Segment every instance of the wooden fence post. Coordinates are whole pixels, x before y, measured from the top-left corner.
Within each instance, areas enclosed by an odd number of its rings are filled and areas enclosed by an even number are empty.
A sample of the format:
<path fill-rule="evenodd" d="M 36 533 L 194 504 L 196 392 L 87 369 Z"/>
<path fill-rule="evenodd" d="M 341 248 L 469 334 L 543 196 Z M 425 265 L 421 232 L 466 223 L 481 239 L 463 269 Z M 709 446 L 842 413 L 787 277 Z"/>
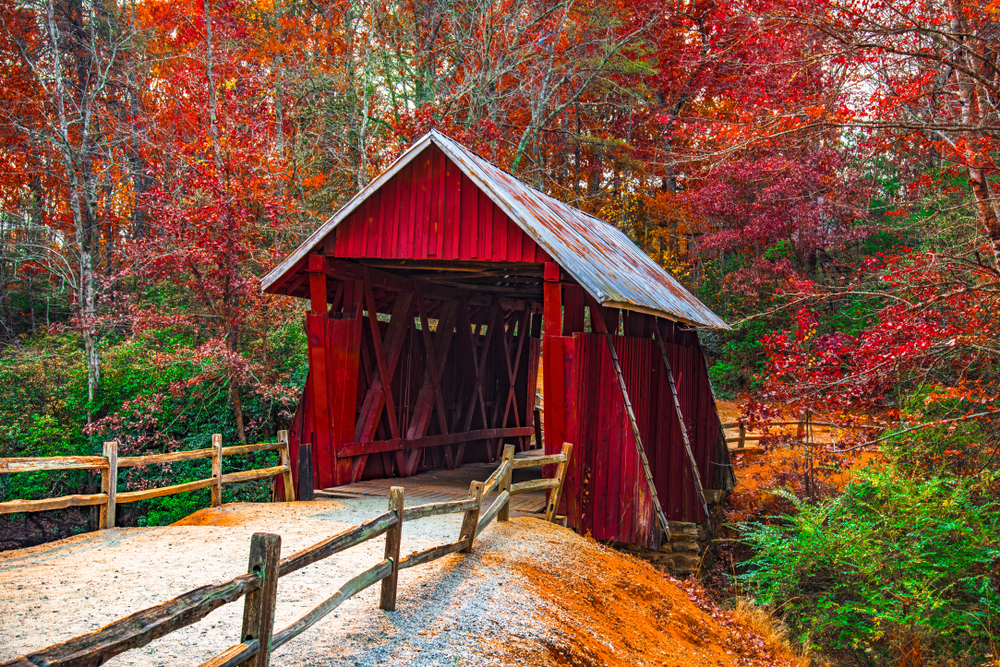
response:
<path fill-rule="evenodd" d="M 255 574 L 261 579 L 261 586 L 247 595 L 245 599 L 243 622 L 240 641 L 244 643 L 255 638 L 259 643 L 258 653 L 242 663 L 239 667 L 268 667 L 279 571 L 281 536 L 276 534 L 256 533 L 251 538 L 248 572 Z"/>
<path fill-rule="evenodd" d="M 280 456 L 280 464 L 287 469 L 282 476 L 285 499 L 286 502 L 291 502 L 295 500 L 295 493 L 292 480 L 288 432 L 287 430 L 278 430 L 278 440 L 281 445 L 279 450 Z"/>
<path fill-rule="evenodd" d="M 510 467 L 502 479 L 499 489 L 501 493 L 504 491 L 510 492 L 512 480 L 512 466 L 515 449 L 513 445 L 505 445 L 501 465 L 508 464 Z M 510 499 L 508 495 L 508 500 L 499 510 L 497 518 L 498 522 L 504 522 L 509 521 Z"/>
<path fill-rule="evenodd" d="M 385 558 L 392 560 L 392 570 L 390 575 L 382 580 L 380 602 L 380 609 L 388 611 L 395 611 L 399 564 L 399 559 L 404 502 L 404 487 L 395 487 L 390 488 L 389 505 L 389 510 L 395 513 L 397 520 L 396 524 L 386 532 Z"/>
<path fill-rule="evenodd" d="M 298 450 L 298 492 L 297 497 L 302 501 L 312 501 L 314 498 L 314 489 L 312 455 L 312 443 L 300 442 Z"/>
<path fill-rule="evenodd" d="M 471 553 L 482 504 L 484 482 L 474 481 L 470 484 L 469 498 L 477 501 L 477 505 L 473 508 L 466 511 L 460 533 L 460 539 L 467 539 L 467 545 L 462 550 L 463 553 Z"/>
<path fill-rule="evenodd" d="M 562 450 L 565 460 L 559 463 L 556 471 L 555 478 L 559 480 L 559 485 L 550 490 L 548 504 L 546 514 L 546 521 L 553 522 L 555 519 L 558 506 L 563 486 L 568 468 L 568 463 L 573 447 L 572 443 L 564 443 Z"/>
<path fill-rule="evenodd" d="M 212 439 L 212 477 L 214 482 L 211 488 L 211 506 L 216 507 L 221 505 L 221 494 L 222 486 L 221 482 L 222 444 L 222 434 L 213 434 Z"/>
<path fill-rule="evenodd" d="M 534 449 L 543 449 L 541 412 L 539 408 L 534 408 L 533 414 L 534 437 L 535 441 Z"/>
<path fill-rule="evenodd" d="M 739 441 L 738 448 L 742 449 L 745 447 L 746 431 L 746 425 L 741 423 L 739 426 Z"/>
<path fill-rule="evenodd" d="M 117 441 L 111 441 L 103 443 L 103 455 L 108 461 L 108 470 L 102 470 L 101 481 L 101 492 L 107 494 L 106 503 L 100 506 L 99 529 L 115 528 L 116 514 L 116 496 L 118 465 L 117 458 Z"/>

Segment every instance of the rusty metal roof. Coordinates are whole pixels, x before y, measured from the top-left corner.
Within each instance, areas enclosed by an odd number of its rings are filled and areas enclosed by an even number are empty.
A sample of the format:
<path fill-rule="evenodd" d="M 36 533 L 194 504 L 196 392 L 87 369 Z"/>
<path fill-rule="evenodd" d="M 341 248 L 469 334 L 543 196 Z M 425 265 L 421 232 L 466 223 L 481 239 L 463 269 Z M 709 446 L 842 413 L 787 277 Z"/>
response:
<path fill-rule="evenodd" d="M 728 329 L 728 325 L 643 252 L 621 231 L 609 224 L 530 187 L 439 132 L 432 130 L 402 155 L 381 175 L 360 192 L 262 280 L 262 287 L 266 289 L 302 261 L 309 252 L 362 202 L 433 142 L 482 190 L 601 305 L 646 313 L 697 326 Z"/>

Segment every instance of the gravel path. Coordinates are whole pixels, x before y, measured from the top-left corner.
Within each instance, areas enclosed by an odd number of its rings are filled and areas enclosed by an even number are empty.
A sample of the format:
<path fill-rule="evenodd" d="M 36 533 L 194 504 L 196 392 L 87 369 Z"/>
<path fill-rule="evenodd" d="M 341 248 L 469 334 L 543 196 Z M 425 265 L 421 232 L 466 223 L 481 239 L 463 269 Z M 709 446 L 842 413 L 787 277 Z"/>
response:
<path fill-rule="evenodd" d="M 162 602 L 195 587 L 228 579 L 245 571 L 251 533 L 263 531 L 281 534 L 283 557 L 385 511 L 385 500 L 373 498 L 286 504 L 230 505 L 198 513 L 180 525 L 157 528 L 119 529 L 84 535 L 30 549 L 0 553 L 0 662 L 98 628 L 115 619 Z M 536 552 L 540 545 L 532 540 L 532 528 L 541 522 L 527 518 L 492 526 L 478 539 L 472 556 L 454 555 L 400 573 L 397 612 L 378 610 L 378 585 L 359 594 L 311 629 L 274 653 L 271 663 L 278 666 L 402 665 L 481 665 L 512 664 L 503 648 L 519 638 L 529 642 L 546 631 L 539 622 L 539 602 L 523 589 L 512 569 L 502 565 L 523 550 Z M 108 665 L 196 665 L 237 642 L 242 612 L 242 601 L 221 607 L 200 622 L 110 661 Z M 284 628 L 325 598 L 346 580 L 382 559 L 383 539 L 376 539 L 280 579 L 275 629 Z M 403 554 L 457 539 L 461 514 L 409 522 L 403 527 Z M 421 503 L 420 498 L 408 498 L 407 506 Z"/>

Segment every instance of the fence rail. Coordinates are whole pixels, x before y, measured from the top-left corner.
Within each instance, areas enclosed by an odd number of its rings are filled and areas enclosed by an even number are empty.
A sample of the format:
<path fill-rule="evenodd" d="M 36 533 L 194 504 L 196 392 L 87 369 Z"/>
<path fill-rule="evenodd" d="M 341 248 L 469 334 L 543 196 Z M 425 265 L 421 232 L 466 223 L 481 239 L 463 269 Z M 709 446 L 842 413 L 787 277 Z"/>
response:
<path fill-rule="evenodd" d="M 848 425 L 816 420 L 811 412 L 807 412 L 796 421 L 768 421 L 764 428 L 784 426 L 796 426 L 797 437 L 802 438 L 806 434 L 806 430 L 812 427 L 824 427 L 848 430 L 878 430 L 883 427 L 871 425 Z M 722 424 L 723 430 L 739 428 L 739 435 L 725 438 L 727 445 L 737 443 L 737 449 L 744 449 L 747 442 L 757 442 L 765 437 L 761 434 L 747 434 L 746 423 L 736 422 Z"/>
<path fill-rule="evenodd" d="M 221 434 L 213 434 L 211 448 L 131 457 L 118 457 L 117 442 L 104 442 L 103 456 L 71 456 L 36 458 L 0 458 L 0 473 L 11 473 L 82 469 L 101 471 L 101 492 L 94 494 L 78 494 L 38 500 L 16 500 L 0 503 L 0 514 L 54 510 L 78 506 L 100 505 L 100 529 L 115 527 L 116 505 L 208 488 L 212 488 L 212 506 L 221 505 L 222 485 L 282 476 L 286 502 L 294 500 L 287 431 L 279 431 L 277 442 L 260 443 L 223 447 Z M 212 477 L 163 487 L 117 493 L 117 478 L 119 469 L 151 465 L 157 465 L 210 458 L 212 462 Z M 279 451 L 280 466 L 221 474 L 222 457 L 270 450 Z"/>
<path fill-rule="evenodd" d="M 472 481 L 468 500 L 437 503 L 404 508 L 404 488 L 391 487 L 388 512 L 317 543 L 279 561 L 281 538 L 277 535 L 256 532 L 251 539 L 248 572 L 227 581 L 197 588 L 165 603 L 135 613 L 111 623 L 98 630 L 4 663 L 0 667 L 94 667 L 125 651 L 145 646 L 154 640 L 196 622 L 223 605 L 244 598 L 244 613 L 239 642 L 204 663 L 200 667 L 268 667 L 270 653 L 309 629 L 351 597 L 377 583 L 381 583 L 380 609 L 395 610 L 398 570 L 426 563 L 455 552 L 471 552 L 475 538 L 495 520 L 509 520 L 509 501 L 518 486 L 509 484 L 513 468 L 558 464 L 557 477 L 545 481 L 552 482 L 548 510 L 556 507 L 572 446 L 566 442 L 560 455 L 514 461 L 514 445 L 505 446 L 501 464 L 486 482 Z M 382 560 L 349 580 L 322 602 L 281 631 L 272 631 L 278 578 L 385 534 L 385 551 Z M 465 513 L 458 540 L 399 558 L 402 525 L 408 521 L 450 513 Z M 488 509 L 481 514 L 483 498 L 497 488 L 500 492 Z"/>

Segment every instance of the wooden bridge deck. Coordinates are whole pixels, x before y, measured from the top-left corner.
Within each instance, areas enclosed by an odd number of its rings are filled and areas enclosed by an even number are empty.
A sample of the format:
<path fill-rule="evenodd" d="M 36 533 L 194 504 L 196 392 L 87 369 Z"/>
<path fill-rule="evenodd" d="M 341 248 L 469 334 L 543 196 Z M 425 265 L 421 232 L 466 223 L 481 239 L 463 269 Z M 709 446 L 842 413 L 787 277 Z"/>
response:
<path fill-rule="evenodd" d="M 497 463 L 474 463 L 450 470 L 445 469 L 425 472 L 410 477 L 368 480 L 353 484 L 318 490 L 316 496 L 329 498 L 388 497 L 390 488 L 398 485 L 405 489 L 406 505 L 461 500 L 468 497 L 469 487 L 472 481 L 485 481 L 497 468 Z M 544 513 L 547 493 L 543 490 L 515 495 L 510 502 L 511 516 L 537 516 Z M 542 477 L 542 467 L 515 469 L 512 474 L 512 482 L 516 483 Z M 516 455 L 517 459 L 543 455 L 542 450 L 530 450 Z"/>

